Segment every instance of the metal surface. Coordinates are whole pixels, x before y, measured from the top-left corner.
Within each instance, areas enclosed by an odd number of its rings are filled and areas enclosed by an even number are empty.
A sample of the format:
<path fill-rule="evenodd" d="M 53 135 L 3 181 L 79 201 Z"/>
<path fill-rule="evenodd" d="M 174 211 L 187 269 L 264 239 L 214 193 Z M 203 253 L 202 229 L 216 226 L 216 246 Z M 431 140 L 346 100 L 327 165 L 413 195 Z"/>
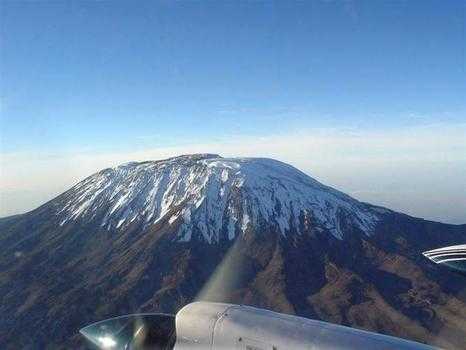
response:
<path fill-rule="evenodd" d="M 423 344 L 346 327 L 251 307 L 238 305 L 201 302 L 197 302 L 188 305 L 178 312 L 176 319 L 177 340 L 175 346 L 175 350 L 199 349 L 220 349 L 273 350 L 286 349 L 335 350 L 339 349 L 352 350 L 368 349 L 387 350 L 425 350 L 434 348 Z"/>
<path fill-rule="evenodd" d="M 160 314 L 129 315 L 98 322 L 84 328 L 80 331 L 96 349 L 129 350 L 169 349 L 182 350 L 204 349 L 213 350 L 224 349 L 247 350 L 358 350 L 365 349 L 388 350 L 432 350 L 436 348 L 418 343 L 397 338 L 305 318 L 282 314 L 262 309 L 240 305 L 204 302 L 197 302 L 186 305 L 175 316 Z"/>

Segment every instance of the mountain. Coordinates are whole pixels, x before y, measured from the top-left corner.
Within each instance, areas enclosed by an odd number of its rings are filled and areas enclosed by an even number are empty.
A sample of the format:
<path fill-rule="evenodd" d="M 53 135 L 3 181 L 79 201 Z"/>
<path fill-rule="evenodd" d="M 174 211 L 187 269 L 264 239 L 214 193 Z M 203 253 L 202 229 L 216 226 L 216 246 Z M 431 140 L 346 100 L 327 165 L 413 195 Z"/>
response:
<path fill-rule="evenodd" d="M 53 200 L 26 214 L 0 219 L 0 348 L 65 348 L 81 346 L 76 332 L 81 326 L 116 315 L 137 312 L 173 312 L 196 298 L 244 303 L 411 339 L 452 349 L 461 347 L 466 333 L 466 302 L 464 278 L 432 264 L 421 255 L 422 251 L 466 241 L 466 225 L 451 225 L 426 221 L 362 202 L 322 184 L 289 165 L 271 159 L 253 158 L 225 158 L 210 154 L 198 154 L 140 163 L 133 162 L 101 171 L 85 179 Z"/>

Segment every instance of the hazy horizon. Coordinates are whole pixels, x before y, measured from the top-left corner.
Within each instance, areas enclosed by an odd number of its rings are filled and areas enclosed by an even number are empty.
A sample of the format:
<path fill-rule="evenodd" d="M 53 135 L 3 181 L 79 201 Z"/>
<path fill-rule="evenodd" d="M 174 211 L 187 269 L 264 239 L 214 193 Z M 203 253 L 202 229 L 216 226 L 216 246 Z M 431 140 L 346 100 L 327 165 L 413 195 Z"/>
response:
<path fill-rule="evenodd" d="M 462 146 L 464 142 L 463 135 L 466 128 L 451 129 L 440 125 L 393 132 L 382 136 L 373 132 L 324 130 L 302 131 L 287 135 L 275 135 L 259 139 L 252 137 L 240 137 L 219 143 L 191 144 L 162 148 L 144 149 L 127 152 L 91 151 L 74 152 L 69 154 L 46 154 L 32 158 L 26 154 L 12 156 L 12 162 L 6 157 L 2 158 L 3 179 L 13 190 L 9 192 L 2 189 L 2 197 L 8 201 L 8 207 L 0 204 L 0 217 L 24 212 L 32 209 L 55 197 L 86 177 L 100 170 L 132 161 L 158 160 L 183 154 L 198 153 L 213 153 L 225 157 L 269 157 L 291 164 L 322 183 L 336 188 L 359 200 L 382 206 L 414 216 L 436 221 L 457 224 L 466 224 L 466 203 L 462 189 L 466 187 L 466 164 L 463 160 Z M 436 132 L 449 134 L 448 141 L 435 140 L 431 135 Z M 380 151 L 393 144 L 391 152 Z M 413 135 L 417 135 L 417 141 L 413 143 Z M 20 192 L 25 187 L 30 191 Z"/>

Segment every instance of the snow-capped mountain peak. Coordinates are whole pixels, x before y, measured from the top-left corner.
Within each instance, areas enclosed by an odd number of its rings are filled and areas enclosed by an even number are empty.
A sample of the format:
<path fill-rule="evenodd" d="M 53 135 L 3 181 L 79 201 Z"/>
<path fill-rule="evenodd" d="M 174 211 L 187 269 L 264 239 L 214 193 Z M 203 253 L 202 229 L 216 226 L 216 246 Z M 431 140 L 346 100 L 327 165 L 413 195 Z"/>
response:
<path fill-rule="evenodd" d="M 176 228 L 175 240 L 188 241 L 195 235 L 209 242 L 230 239 L 259 225 L 266 225 L 285 236 L 292 232 L 300 233 L 311 225 L 321 231 L 327 231 L 337 238 L 342 239 L 344 235 L 342 225 L 349 223 L 367 234 L 371 233 L 378 221 L 378 214 L 366 205 L 342 193 L 324 185 L 291 166 L 275 160 L 263 158 L 225 158 L 212 154 L 192 154 L 156 161 L 127 163 L 116 167 L 103 170 L 87 178 L 62 195 L 61 206 L 56 213 L 61 226 L 76 220 L 92 221 L 109 230 L 119 230 L 134 224 L 148 226 L 163 222 Z"/>

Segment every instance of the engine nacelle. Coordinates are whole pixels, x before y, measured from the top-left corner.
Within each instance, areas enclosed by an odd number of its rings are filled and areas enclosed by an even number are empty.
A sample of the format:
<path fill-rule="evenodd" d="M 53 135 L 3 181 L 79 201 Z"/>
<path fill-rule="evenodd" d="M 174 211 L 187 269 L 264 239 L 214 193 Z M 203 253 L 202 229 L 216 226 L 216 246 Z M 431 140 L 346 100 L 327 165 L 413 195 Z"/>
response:
<path fill-rule="evenodd" d="M 201 349 L 288 350 L 296 349 L 329 350 L 357 350 L 366 349 L 389 350 L 408 350 L 434 349 L 433 347 L 402 339 L 314 320 L 283 314 L 248 306 L 217 303 L 197 302 L 187 305 L 176 314 L 176 325 L 177 337 L 175 350 Z"/>
<path fill-rule="evenodd" d="M 86 327 L 80 331 L 96 349 L 128 350 L 171 349 L 180 350 L 207 349 L 211 350 L 224 349 L 247 350 L 358 350 L 364 349 L 389 350 L 433 350 L 433 347 L 406 340 L 328 323 L 241 305 L 205 302 L 195 302 L 185 306 L 176 315 L 152 314 L 145 314 L 122 316 L 99 322 Z"/>

